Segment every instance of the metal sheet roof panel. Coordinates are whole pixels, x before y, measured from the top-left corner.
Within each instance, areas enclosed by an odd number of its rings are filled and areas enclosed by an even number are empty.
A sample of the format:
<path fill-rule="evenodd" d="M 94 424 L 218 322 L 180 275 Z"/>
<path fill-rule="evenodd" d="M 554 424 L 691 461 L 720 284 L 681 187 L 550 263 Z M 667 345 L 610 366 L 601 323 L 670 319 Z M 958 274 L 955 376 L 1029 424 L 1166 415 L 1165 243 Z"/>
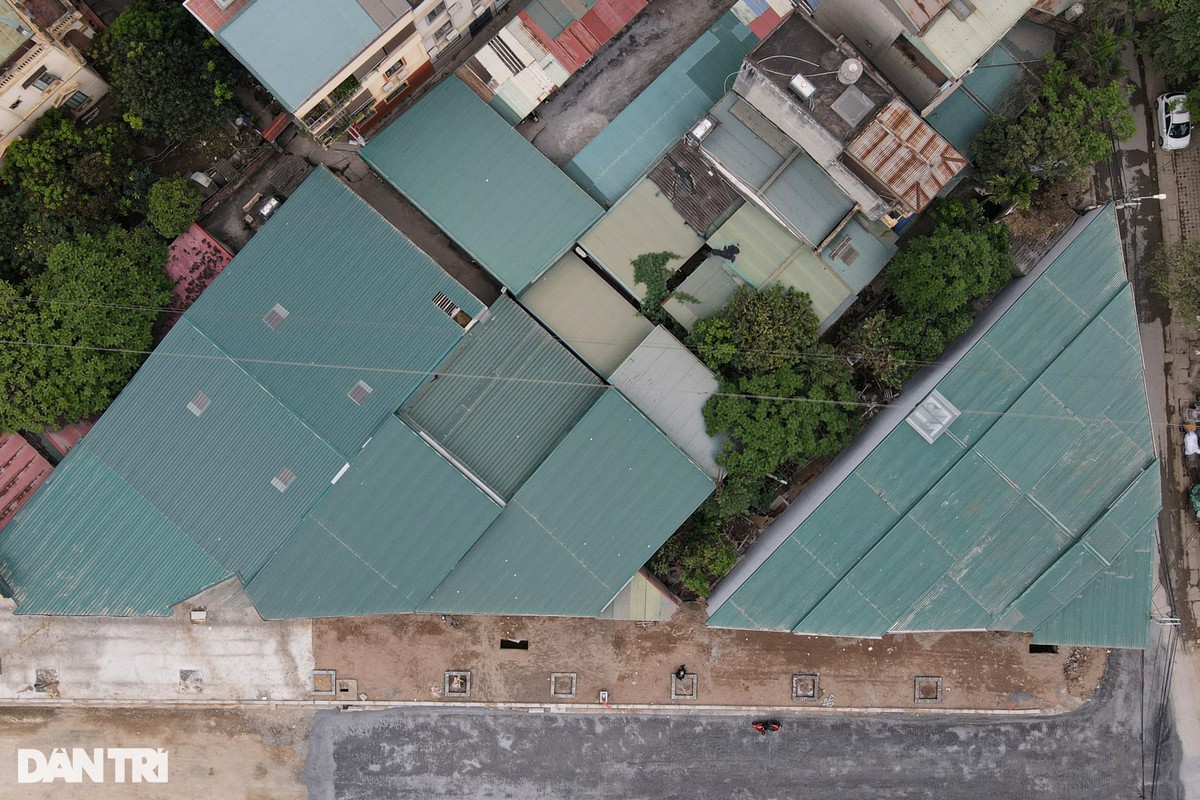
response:
<path fill-rule="evenodd" d="M 600 216 L 603 210 L 455 76 L 442 82 L 360 150 L 363 159 L 505 285 L 518 294 L 561 257 Z"/>
<path fill-rule="evenodd" d="M 600 613 L 652 554 L 713 489 L 713 482 L 616 390 L 607 390 L 506 506 L 499 518 L 423 605 L 430 611 L 591 616 Z"/>
<path fill-rule="evenodd" d="M 608 377 L 655 327 L 622 295 L 574 253 L 567 253 L 545 274 L 520 296 L 520 302 L 535 315 L 598 373 Z"/>
<path fill-rule="evenodd" d="M 214 33 L 216 38 L 228 49 L 290 110 L 294 111 L 383 33 L 357 0 L 256 0 Z"/>
<path fill-rule="evenodd" d="M 489 315 L 472 326 L 458 349 L 438 367 L 431 380 L 415 393 L 403 410 L 403 417 L 414 422 L 504 498 L 510 497 L 539 465 L 602 392 L 603 382 L 509 297 L 503 294 L 491 308 Z"/>
<path fill-rule="evenodd" d="M 0 535 L 0 581 L 13 592 L 19 614 L 112 615 L 117 616 L 165 616 L 171 614 L 171 606 L 228 577 L 229 572 L 211 558 L 183 532 L 163 516 L 84 445 L 76 446 L 47 482 Z"/>
<path fill-rule="evenodd" d="M 413 612 L 502 511 L 501 507 L 401 421 L 393 417 L 384 423 L 338 481 L 307 514 L 303 522 L 248 585 L 247 591 L 264 618 L 312 617 Z"/>

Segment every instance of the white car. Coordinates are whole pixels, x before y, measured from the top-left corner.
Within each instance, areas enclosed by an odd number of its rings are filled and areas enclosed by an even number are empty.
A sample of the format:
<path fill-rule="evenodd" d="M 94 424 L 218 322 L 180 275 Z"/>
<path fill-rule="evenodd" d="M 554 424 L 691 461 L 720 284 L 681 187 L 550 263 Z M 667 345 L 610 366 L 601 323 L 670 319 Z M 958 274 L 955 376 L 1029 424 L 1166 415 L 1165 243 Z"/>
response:
<path fill-rule="evenodd" d="M 1187 94 L 1179 92 L 1169 92 L 1158 97 L 1156 104 L 1160 150 L 1176 150 L 1186 148 L 1190 142 L 1190 115 L 1185 106 Z"/>

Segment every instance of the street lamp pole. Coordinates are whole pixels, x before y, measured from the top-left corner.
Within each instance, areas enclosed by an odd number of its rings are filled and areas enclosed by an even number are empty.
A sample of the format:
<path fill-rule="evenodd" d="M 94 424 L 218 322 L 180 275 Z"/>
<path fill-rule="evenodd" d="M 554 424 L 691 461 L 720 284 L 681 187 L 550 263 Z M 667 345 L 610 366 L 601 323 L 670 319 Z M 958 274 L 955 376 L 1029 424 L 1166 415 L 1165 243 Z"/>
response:
<path fill-rule="evenodd" d="M 1168 197 L 1164 192 L 1158 194 L 1121 199 L 1115 202 L 1115 209 L 1123 209 L 1129 207 L 1139 208 L 1141 200 L 1163 200 Z"/>

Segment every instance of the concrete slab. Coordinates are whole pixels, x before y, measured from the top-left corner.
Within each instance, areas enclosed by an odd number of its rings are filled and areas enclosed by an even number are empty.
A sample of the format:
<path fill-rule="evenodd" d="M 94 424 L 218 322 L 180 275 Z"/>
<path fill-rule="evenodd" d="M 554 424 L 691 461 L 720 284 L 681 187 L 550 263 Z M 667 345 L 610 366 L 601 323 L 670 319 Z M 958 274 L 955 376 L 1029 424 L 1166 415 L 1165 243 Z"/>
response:
<path fill-rule="evenodd" d="M 235 585 L 221 585 L 180 607 L 172 619 L 15 616 L 11 599 L 0 601 L 0 696 L 6 702 L 35 702 L 49 694 L 33 690 L 38 670 L 58 671 L 58 695 L 65 699 L 153 701 L 270 699 L 279 700 L 308 699 L 313 665 L 310 621 L 264 622 Z M 189 612 L 193 605 L 208 609 L 204 624 L 191 623 Z M 180 671 L 198 672 L 185 683 Z M 203 687 L 196 692 L 197 679 Z"/>

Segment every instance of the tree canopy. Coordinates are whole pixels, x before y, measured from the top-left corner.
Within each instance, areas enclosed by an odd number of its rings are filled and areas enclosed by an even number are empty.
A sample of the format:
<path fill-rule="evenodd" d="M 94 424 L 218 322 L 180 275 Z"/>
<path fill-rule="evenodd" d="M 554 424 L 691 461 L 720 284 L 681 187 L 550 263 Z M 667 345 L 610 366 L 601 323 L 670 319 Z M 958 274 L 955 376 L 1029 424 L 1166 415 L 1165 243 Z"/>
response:
<path fill-rule="evenodd" d="M 1176 88 L 1189 92 L 1189 105 L 1195 113 L 1200 113 L 1200 0 L 1151 0 L 1150 7 L 1155 14 L 1148 19 L 1138 39 L 1140 47 L 1152 58 L 1154 65 Z"/>
<path fill-rule="evenodd" d="M 36 429 L 63 420 L 77 420 L 104 410 L 137 369 L 152 346 L 152 326 L 161 308 L 170 302 L 171 283 L 161 270 L 166 260 L 166 245 L 147 230 L 128 232 L 116 227 L 101 235 L 86 235 L 57 245 L 50 251 L 44 271 L 22 287 L 0 282 L 0 313 L 7 343 L 0 344 L 0 430 Z"/>
<path fill-rule="evenodd" d="M 168 239 L 173 239 L 186 231 L 199 215 L 202 204 L 202 197 L 196 185 L 189 179 L 182 177 L 162 179 L 154 183 L 149 190 L 147 198 L 148 207 L 147 221 L 160 235 Z"/>
<path fill-rule="evenodd" d="M 772 370 L 795 361 L 816 342 L 819 323 L 808 295 L 788 287 L 775 286 L 759 291 L 747 286 L 740 286 L 733 294 L 724 310 L 695 324 L 691 336 L 691 342 L 699 357 L 712 369 L 733 377 L 741 374 Z"/>
<path fill-rule="evenodd" d="M 1120 140 L 1128 139 L 1135 131 L 1123 81 L 1115 79 L 1091 88 L 1062 60 L 1051 59 L 1039 91 L 1028 109 L 1018 117 L 992 117 L 972 143 L 977 168 L 984 188 L 1004 201 L 1012 202 L 1022 209 L 1028 208 L 1033 192 L 1044 183 L 1058 179 L 1080 181 L 1089 175 L 1093 164 L 1108 157 L 1111 152 L 1110 134 Z"/>
<path fill-rule="evenodd" d="M 30 134 L 12 143 L 7 150 L 0 171 L 0 177 L 19 191 L 29 211 L 77 223 L 102 223 L 105 227 L 130 210 L 132 204 L 129 195 L 135 176 L 132 139 L 125 127 L 111 123 L 101 123 L 89 128 L 81 128 L 72 116 L 55 108 L 43 115 L 35 124 Z"/>
<path fill-rule="evenodd" d="M 1200 243 L 1189 242 L 1164 246 L 1158 250 L 1149 265 L 1155 288 L 1167 298 L 1172 308 L 1185 318 L 1185 323 L 1193 327 L 1200 323 Z"/>
<path fill-rule="evenodd" d="M 134 0 L 98 39 L 93 56 L 119 98 L 124 117 L 131 127 L 150 136 L 173 140 L 183 139 L 210 129 L 221 121 L 229 108 L 235 71 L 233 62 L 217 41 L 207 34 L 177 0 Z"/>

